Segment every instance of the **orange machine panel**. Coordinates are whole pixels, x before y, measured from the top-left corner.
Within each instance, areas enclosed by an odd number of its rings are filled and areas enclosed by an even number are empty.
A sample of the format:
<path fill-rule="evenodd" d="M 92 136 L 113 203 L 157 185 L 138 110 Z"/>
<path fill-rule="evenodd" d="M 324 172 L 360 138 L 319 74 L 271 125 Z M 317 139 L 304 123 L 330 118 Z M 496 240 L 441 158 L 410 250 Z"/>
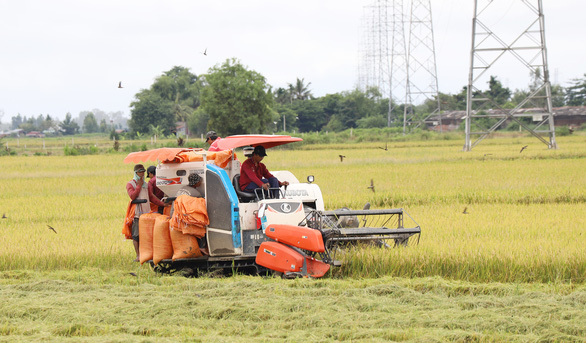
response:
<path fill-rule="evenodd" d="M 325 252 L 322 236 L 320 231 L 304 227 L 282 224 L 270 224 L 265 231 L 266 236 L 279 242 L 306 250 L 317 252 Z"/>
<path fill-rule="evenodd" d="M 312 276 L 312 277 L 317 278 L 324 276 L 326 272 L 330 269 L 330 265 L 318 260 L 308 256 L 306 256 L 307 273 Z"/>
<path fill-rule="evenodd" d="M 256 258 L 256 263 L 267 268 L 280 272 L 299 272 L 303 266 L 304 258 L 301 254 L 282 244 L 275 242 L 263 242 L 260 246 Z"/>

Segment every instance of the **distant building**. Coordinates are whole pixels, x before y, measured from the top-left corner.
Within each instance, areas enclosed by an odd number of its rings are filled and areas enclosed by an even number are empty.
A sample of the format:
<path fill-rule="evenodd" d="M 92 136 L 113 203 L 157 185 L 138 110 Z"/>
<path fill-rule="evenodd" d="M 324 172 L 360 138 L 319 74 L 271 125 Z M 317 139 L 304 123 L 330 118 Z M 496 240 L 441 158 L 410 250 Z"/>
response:
<path fill-rule="evenodd" d="M 554 118 L 554 122 L 555 126 L 566 126 L 571 127 L 578 128 L 586 124 L 586 106 L 576 107 L 578 106 L 567 106 L 563 107 L 553 108 Z"/>
<path fill-rule="evenodd" d="M 177 137 L 188 137 L 189 135 L 189 130 L 186 122 L 176 122 L 175 125 L 175 132 Z"/>
<path fill-rule="evenodd" d="M 7 136 L 18 137 L 22 136 L 24 134 L 24 130 L 20 129 L 15 129 L 13 130 L 12 130 L 0 132 L 0 138 L 7 137 Z"/>
<path fill-rule="evenodd" d="M 41 132 L 45 135 L 49 135 L 50 136 L 55 135 L 57 134 L 57 130 L 56 130 L 52 127 L 46 130 L 44 130 Z"/>
<path fill-rule="evenodd" d="M 41 132 L 37 131 L 31 131 L 25 135 L 27 136 L 25 137 L 40 138 L 44 138 L 45 136 L 46 135 Z"/>
<path fill-rule="evenodd" d="M 554 125 L 557 127 L 567 127 L 578 128 L 586 124 L 586 106 L 566 106 L 562 107 L 553 108 L 554 120 Z M 453 131 L 458 129 L 464 122 L 466 115 L 466 111 L 444 111 L 441 115 L 441 131 Z M 542 114 L 543 110 L 538 108 L 523 108 L 518 110 L 518 113 L 521 113 L 525 116 L 529 116 L 533 113 L 535 113 L 533 121 L 542 121 Z M 436 115 L 429 118 L 427 126 L 428 130 L 440 131 L 439 120 L 439 115 Z M 495 114 L 502 115 L 504 114 L 502 110 L 496 110 L 490 109 L 484 111 L 488 114 Z"/>

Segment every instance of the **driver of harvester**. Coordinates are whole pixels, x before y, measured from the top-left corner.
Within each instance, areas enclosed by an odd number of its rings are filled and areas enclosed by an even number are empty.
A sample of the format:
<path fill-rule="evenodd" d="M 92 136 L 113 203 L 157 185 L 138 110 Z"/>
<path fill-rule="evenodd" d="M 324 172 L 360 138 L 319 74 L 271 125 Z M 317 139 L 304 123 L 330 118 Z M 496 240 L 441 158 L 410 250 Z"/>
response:
<path fill-rule="evenodd" d="M 239 186 L 242 191 L 254 193 L 256 189 L 262 188 L 265 193 L 269 192 L 270 188 L 270 196 L 275 199 L 279 198 L 279 187 L 289 185 L 288 181 L 281 182 L 269 172 L 265 165 L 261 162 L 265 156 L 267 156 L 265 148 L 260 145 L 255 147 L 251 157 L 242 163 L 240 173 L 240 179 Z"/>

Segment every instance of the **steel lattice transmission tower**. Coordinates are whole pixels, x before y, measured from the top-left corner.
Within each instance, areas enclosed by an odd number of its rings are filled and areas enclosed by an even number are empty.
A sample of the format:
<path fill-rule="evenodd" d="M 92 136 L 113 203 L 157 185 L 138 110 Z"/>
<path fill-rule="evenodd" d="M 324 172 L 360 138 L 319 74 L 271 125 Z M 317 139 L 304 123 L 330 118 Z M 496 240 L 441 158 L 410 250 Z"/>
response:
<path fill-rule="evenodd" d="M 509 121 L 518 124 L 520 129 L 525 130 L 553 149 L 557 148 L 555 137 L 554 118 L 552 110 L 551 88 L 547 58 L 543 9 L 541 0 L 502 1 L 486 0 L 475 0 L 473 21 L 471 57 L 467 95 L 467 111 L 465 121 L 466 140 L 463 151 L 469 151 L 490 134 Z M 525 70 L 530 90 L 528 94 L 515 108 L 506 109 L 495 100 L 494 96 L 481 91 L 478 86 L 487 80 L 489 70 L 508 76 L 515 72 L 511 67 Z M 506 30 L 498 34 L 486 24 L 495 22 L 494 28 L 506 26 Z M 509 7 L 506 12 L 495 7 L 494 2 Z M 505 20 L 506 15 L 512 15 L 513 19 Z M 519 30 L 513 30 L 512 25 L 517 25 Z M 476 140 L 472 143 L 472 136 L 477 136 Z M 532 117 L 531 121 L 522 117 Z"/>
<path fill-rule="evenodd" d="M 359 85 L 365 89 L 368 87 L 377 87 L 384 96 L 390 92 L 388 90 L 390 74 L 390 64 L 387 58 L 389 54 L 388 43 L 388 21 L 386 7 L 386 1 L 378 1 L 370 5 L 364 7 L 364 11 L 362 23 L 362 30 L 361 49 L 360 53 L 362 61 L 359 72 Z"/>
<path fill-rule="evenodd" d="M 403 13 L 403 0 L 376 0 L 364 7 L 363 24 L 363 34 L 361 50 L 361 63 L 359 73 L 359 86 L 364 90 L 370 87 L 377 87 L 384 98 L 388 97 L 390 104 L 387 116 L 387 125 L 390 126 L 392 122 L 397 120 L 392 114 L 396 107 L 405 101 L 406 72 L 406 50 Z"/>
<path fill-rule="evenodd" d="M 394 115 L 398 106 L 405 104 L 403 114 L 403 128 L 405 133 L 408 125 L 419 126 L 431 117 L 439 114 L 439 102 L 437 77 L 430 0 L 405 0 L 409 5 L 408 21 L 404 11 L 404 0 L 377 0 L 364 8 L 362 49 L 361 51 L 362 63 L 359 72 L 359 85 L 363 90 L 373 86 L 378 87 L 384 97 L 388 97 L 391 103 L 387 117 L 387 125 L 399 120 L 399 114 Z M 437 105 L 425 119 L 417 120 L 414 115 L 414 107 L 428 101 L 436 102 Z M 406 36 L 406 26 L 409 31 Z"/>
<path fill-rule="evenodd" d="M 437 73 L 431 6 L 430 0 L 411 0 L 410 16 L 409 23 L 409 33 L 407 55 L 407 75 L 406 98 L 404 110 L 404 124 L 403 131 L 406 133 L 408 125 L 420 126 L 424 123 L 436 123 L 429 120 L 432 116 L 439 119 L 437 119 L 441 132 L 442 128 Z M 425 118 L 418 119 L 414 110 L 414 106 L 423 104 L 427 104 L 430 111 Z"/>

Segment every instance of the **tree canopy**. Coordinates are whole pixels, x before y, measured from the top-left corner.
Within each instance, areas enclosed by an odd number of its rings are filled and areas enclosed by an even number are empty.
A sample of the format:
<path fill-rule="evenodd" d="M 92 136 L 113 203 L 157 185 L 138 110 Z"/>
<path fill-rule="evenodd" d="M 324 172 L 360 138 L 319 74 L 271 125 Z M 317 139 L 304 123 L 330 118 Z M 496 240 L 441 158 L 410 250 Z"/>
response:
<path fill-rule="evenodd" d="M 172 103 L 176 121 L 187 121 L 187 119 L 199 105 L 199 90 L 198 77 L 190 72 L 188 68 L 176 66 L 158 78 L 151 87 L 151 91 L 156 93 L 164 100 Z"/>
<path fill-rule="evenodd" d="M 228 59 L 223 64 L 214 66 L 207 74 L 203 75 L 203 86 L 201 96 L 201 106 L 203 111 L 209 115 L 208 128 L 224 135 L 251 133 L 265 133 L 273 131 L 274 125 L 271 115 L 272 97 L 265 79 L 260 73 L 248 69 L 235 59 Z"/>
<path fill-rule="evenodd" d="M 586 106 L 586 74 L 584 74 L 584 78 L 580 79 L 577 78 L 572 80 L 572 85 L 566 88 L 566 99 L 567 105 L 572 106 Z"/>
<path fill-rule="evenodd" d="M 174 132 L 177 121 L 187 122 L 191 133 L 202 134 L 209 130 L 214 130 L 223 136 L 232 134 L 290 132 L 342 131 L 351 128 L 375 128 L 388 126 L 387 117 L 390 104 L 388 98 L 384 98 L 376 87 L 350 90 L 318 97 L 314 97 L 310 88 L 311 83 L 297 77 L 294 82 L 275 89 L 268 85 L 263 75 L 242 65 L 237 59 L 232 58 L 209 69 L 206 74 L 194 75 L 188 68 L 176 66 L 162 73 L 149 88 L 140 90 L 131 103 L 131 118 L 128 122 L 133 137 L 138 133 L 163 136 Z M 11 129 L 21 128 L 24 132 L 49 130 L 53 134 L 71 135 L 79 132 L 81 126 L 84 132 L 105 132 L 115 128 L 122 128 L 127 124 L 122 112 L 106 113 L 97 109 L 90 111 L 81 111 L 74 120 L 69 112 L 61 124 L 50 116 L 26 117 L 19 114 L 11 118 Z M 512 91 L 501 83 L 496 76 L 490 76 L 486 90 L 474 89 L 473 97 L 489 98 L 496 107 L 511 108 L 520 105 L 524 108 L 545 106 L 544 78 L 538 68 L 531 75 L 532 80 L 526 89 Z M 422 119 L 436 111 L 438 101 L 442 111 L 466 110 L 467 90 L 465 85 L 458 94 L 439 93 L 437 98 L 428 99 L 422 104 L 409 105 L 392 103 L 393 112 L 390 126 L 402 126 L 403 111 L 407 105 L 414 110 L 414 118 Z M 572 79 L 570 86 L 551 85 L 552 107 L 586 106 L 586 73 L 583 78 Z"/>
<path fill-rule="evenodd" d="M 137 101 L 131 102 L 131 118 L 129 122 L 129 125 L 133 133 L 149 133 L 152 125 L 164 128 L 164 132 L 169 133 L 174 129 L 175 115 L 172 102 L 163 100 L 160 95 L 149 90 L 143 90 L 135 95 Z"/>
<path fill-rule="evenodd" d="M 89 112 L 85 117 L 83 123 L 83 128 L 84 132 L 89 133 L 99 132 L 99 127 L 96 119 L 93 113 Z"/>
<path fill-rule="evenodd" d="M 302 100 L 307 100 L 312 98 L 313 97 L 310 90 L 309 89 L 310 82 L 306 84 L 305 83 L 304 79 L 301 79 L 297 78 L 295 84 L 291 84 L 291 83 L 288 84 L 289 92 L 291 99 Z"/>
<path fill-rule="evenodd" d="M 76 134 L 79 130 L 79 126 L 76 122 L 72 120 L 72 115 L 69 113 L 67 113 L 64 121 L 60 125 L 62 130 L 65 135 L 71 135 Z"/>
<path fill-rule="evenodd" d="M 160 135 L 160 129 L 164 134 L 168 134 L 174 131 L 176 121 L 182 121 L 187 122 L 189 117 L 191 116 L 200 104 L 200 85 L 198 81 L 198 77 L 190 72 L 188 68 L 176 66 L 170 70 L 165 72 L 155 80 L 149 89 L 144 89 L 134 96 L 136 100 L 131 103 L 131 119 L 129 123 L 132 132 L 148 133 Z M 160 128 L 157 132 L 151 132 L 153 127 Z"/>
<path fill-rule="evenodd" d="M 489 86 L 489 90 L 484 93 L 497 104 L 503 106 L 510 98 L 512 93 L 510 89 L 503 86 L 501 82 L 497 80 L 495 76 L 490 76 L 490 80 L 488 82 Z"/>

